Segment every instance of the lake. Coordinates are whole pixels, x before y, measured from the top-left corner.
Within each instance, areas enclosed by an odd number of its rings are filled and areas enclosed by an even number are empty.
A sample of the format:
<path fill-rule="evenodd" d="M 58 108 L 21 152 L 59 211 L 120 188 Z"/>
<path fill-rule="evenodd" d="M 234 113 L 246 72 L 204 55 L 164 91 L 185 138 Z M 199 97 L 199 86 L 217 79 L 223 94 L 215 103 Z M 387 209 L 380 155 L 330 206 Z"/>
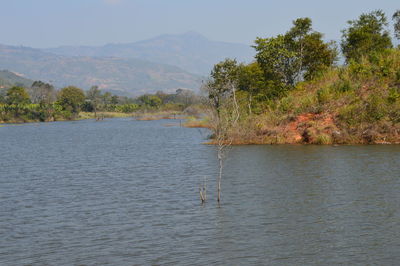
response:
<path fill-rule="evenodd" d="M 92 120 L 0 126 L 0 265 L 338 265 L 397 265 L 400 259 L 400 146 L 305 146 L 301 145 L 261 146 L 236 146 L 231 148 L 227 155 L 222 183 L 222 203 L 219 207 L 216 202 L 216 178 L 218 171 L 215 146 L 203 145 L 209 133 L 205 130 L 191 129 L 165 125 L 176 121 L 135 121 L 131 119 L 111 119 L 98 122 Z M 199 201 L 198 188 L 205 178 L 208 186 L 208 201 L 204 206 Z"/>

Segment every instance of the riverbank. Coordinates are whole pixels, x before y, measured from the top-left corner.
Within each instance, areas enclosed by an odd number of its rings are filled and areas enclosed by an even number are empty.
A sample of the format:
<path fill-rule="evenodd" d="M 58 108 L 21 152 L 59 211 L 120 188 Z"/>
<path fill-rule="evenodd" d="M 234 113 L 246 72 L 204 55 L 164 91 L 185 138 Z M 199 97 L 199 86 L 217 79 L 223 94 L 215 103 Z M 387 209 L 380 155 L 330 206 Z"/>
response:
<path fill-rule="evenodd" d="M 0 124 L 13 124 L 30 123 L 45 122 L 66 121 L 84 120 L 89 119 L 95 119 L 95 114 L 92 112 L 80 112 L 76 118 L 67 119 L 67 118 L 62 117 L 58 117 L 55 119 L 53 119 L 45 121 L 41 121 L 38 119 L 27 119 L 19 117 L 16 119 L 12 119 L 5 121 L 0 121 Z M 98 112 L 96 117 L 105 118 L 116 118 L 133 117 L 133 114 L 126 113 L 112 112 Z"/>
<path fill-rule="evenodd" d="M 170 111 L 156 111 L 154 112 L 135 112 L 131 113 L 109 112 L 97 112 L 96 117 L 94 112 L 80 112 L 76 118 L 67 119 L 62 117 L 46 121 L 41 121 L 37 119 L 25 119 L 20 117 L 17 119 L 13 119 L 5 121 L 0 121 L 0 124 L 12 124 L 33 123 L 44 122 L 67 121 L 90 120 L 90 119 L 119 118 L 126 118 L 131 117 L 136 120 L 141 121 L 149 121 L 171 119 L 187 120 L 181 125 L 188 127 L 208 127 L 205 119 L 201 119 L 199 115 L 190 115 L 186 112 Z M 201 126 L 202 123 L 205 126 Z"/>
<path fill-rule="evenodd" d="M 364 57 L 358 62 L 353 61 L 342 67 L 333 67 L 321 73 L 321 75 L 310 81 L 299 82 L 281 97 L 265 101 L 258 101 L 258 114 L 248 113 L 249 99 L 247 91 L 240 91 L 236 93 L 237 104 L 240 117 L 235 124 L 229 125 L 229 121 L 233 121 L 231 115 L 236 109 L 224 109 L 220 110 L 222 121 L 228 121 L 224 134 L 228 143 L 237 144 L 400 144 L 400 50 L 393 49 L 381 54 L 368 57 Z"/>

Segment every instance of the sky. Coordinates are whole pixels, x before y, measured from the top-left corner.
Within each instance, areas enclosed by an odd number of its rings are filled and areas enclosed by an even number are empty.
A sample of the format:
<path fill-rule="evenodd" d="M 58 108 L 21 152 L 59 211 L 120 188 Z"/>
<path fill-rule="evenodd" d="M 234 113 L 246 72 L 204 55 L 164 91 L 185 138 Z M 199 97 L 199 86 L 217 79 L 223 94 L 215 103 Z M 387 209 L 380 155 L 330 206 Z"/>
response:
<path fill-rule="evenodd" d="M 252 44 L 256 37 L 270 37 L 287 31 L 291 26 L 291 22 L 297 17 L 310 17 L 313 21 L 314 29 L 325 34 L 325 40 L 340 40 L 341 30 L 346 27 L 346 21 L 357 18 L 360 14 L 381 8 L 390 17 L 400 6 L 400 0 L 302 0 L 151 0 L 0 0 L 0 44 L 20 45 L 38 48 L 46 48 L 64 45 L 102 45 L 108 43 L 129 43 L 154 37 L 163 34 L 178 34 L 190 31 L 195 31 L 212 40 L 241 43 Z"/>

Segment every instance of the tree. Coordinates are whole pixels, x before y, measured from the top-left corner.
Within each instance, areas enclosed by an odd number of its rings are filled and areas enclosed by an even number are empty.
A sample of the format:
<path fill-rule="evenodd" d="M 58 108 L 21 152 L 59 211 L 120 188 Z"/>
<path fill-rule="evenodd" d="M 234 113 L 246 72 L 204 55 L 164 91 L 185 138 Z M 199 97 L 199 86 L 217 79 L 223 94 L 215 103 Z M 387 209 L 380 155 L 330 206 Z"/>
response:
<path fill-rule="evenodd" d="M 98 86 L 92 86 L 87 93 L 87 98 L 90 102 L 93 108 L 93 110 L 95 114 L 95 118 L 97 118 L 97 111 L 98 105 L 100 101 L 101 97 L 101 92 L 98 88 Z"/>
<path fill-rule="evenodd" d="M 111 98 L 111 101 L 110 101 L 112 105 L 117 105 L 119 102 L 119 97 L 117 95 L 113 95 Z"/>
<path fill-rule="evenodd" d="M 79 88 L 72 86 L 62 88 L 58 95 L 58 103 L 62 106 L 63 110 L 69 111 L 75 114 L 79 113 L 81 105 L 84 103 L 85 99 L 85 95 L 83 91 Z"/>
<path fill-rule="evenodd" d="M 239 90 L 247 92 L 248 98 L 248 108 L 249 114 L 252 114 L 253 106 L 253 99 L 255 98 L 259 100 L 267 98 L 272 98 L 276 95 L 272 95 L 268 89 L 265 78 L 263 70 L 257 62 L 252 63 L 247 65 L 243 65 L 243 64 L 239 66 L 238 83 L 238 88 Z"/>
<path fill-rule="evenodd" d="M 142 105 L 148 106 L 154 108 L 159 108 L 162 103 L 162 101 L 158 96 L 154 95 L 146 94 L 139 97 L 138 100 L 141 104 Z"/>
<path fill-rule="evenodd" d="M 257 52 L 256 59 L 259 64 L 263 70 L 267 80 L 273 81 L 284 84 L 289 86 L 293 86 L 299 73 L 298 74 L 298 70 L 300 65 L 299 59 L 295 51 L 291 50 L 286 40 L 285 36 L 281 35 L 276 36 L 278 37 L 268 38 L 257 38 L 255 42 L 256 43 L 255 48 Z"/>
<path fill-rule="evenodd" d="M 111 104 L 112 94 L 110 92 L 106 92 L 102 95 L 101 99 L 102 97 L 102 102 L 104 106 L 108 106 L 106 105 Z"/>
<path fill-rule="evenodd" d="M 400 10 L 398 10 L 393 14 L 392 18 L 394 21 L 394 30 L 395 36 L 399 41 L 400 39 Z"/>
<path fill-rule="evenodd" d="M 363 14 L 356 20 L 348 21 L 349 27 L 342 31 L 342 41 L 341 45 L 342 51 L 346 58 L 346 61 L 354 60 L 356 61 L 360 60 L 363 56 L 368 55 L 374 52 L 379 52 L 392 47 L 392 44 L 389 32 L 387 29 L 388 24 L 386 16 L 382 10 L 377 10 L 369 13 Z"/>
<path fill-rule="evenodd" d="M 196 96 L 194 92 L 190 90 L 186 89 L 177 89 L 176 92 L 175 96 L 175 100 L 178 104 L 179 103 L 183 104 L 184 108 L 185 108 L 192 104 L 196 101 Z"/>
<path fill-rule="evenodd" d="M 336 43 L 333 41 L 327 43 L 322 40 L 323 36 L 320 32 L 313 32 L 305 37 L 304 52 L 302 56 L 303 58 L 302 68 L 301 71 L 303 71 L 303 80 L 310 80 L 314 79 L 317 75 L 325 70 L 330 67 L 334 65 L 337 60 L 338 54 Z"/>
<path fill-rule="evenodd" d="M 2 104 L 6 103 L 6 92 L 8 91 L 1 89 L 0 90 L 0 104 Z"/>
<path fill-rule="evenodd" d="M 30 99 L 29 95 L 25 89 L 26 88 L 15 86 L 14 86 L 7 91 L 6 96 L 6 100 L 7 104 L 17 104 L 15 105 L 22 104 L 28 104 L 30 103 Z"/>
<path fill-rule="evenodd" d="M 220 115 L 221 108 L 225 100 L 231 97 L 233 92 L 232 87 L 237 87 L 239 68 L 236 60 L 227 59 L 215 65 L 212 70 L 210 75 L 212 79 L 207 83 L 205 87 L 212 104 L 213 109 L 216 111 L 218 116 Z"/>
<path fill-rule="evenodd" d="M 266 82 L 269 88 L 275 88 L 276 92 L 273 95 L 281 96 L 284 91 L 291 88 L 300 80 L 309 80 L 313 78 L 322 70 L 333 65 L 337 57 L 337 53 L 335 47 L 330 43 L 325 43 L 322 39 L 323 35 L 317 32 L 312 29 L 312 22 L 310 18 L 300 18 L 293 21 L 293 27 L 285 34 L 270 38 L 257 38 L 253 47 L 257 50 L 256 58 L 257 62 L 264 72 Z"/>
<path fill-rule="evenodd" d="M 203 89 L 208 93 L 212 119 L 212 129 L 214 133 L 215 139 L 218 149 L 217 155 L 219 163 L 219 174 L 217 180 L 217 201 L 221 202 L 221 185 L 223 170 L 223 164 L 225 157 L 226 148 L 230 146 L 233 140 L 228 136 L 230 136 L 229 132 L 236 127 L 240 116 L 238 104 L 236 98 L 236 92 L 238 81 L 238 66 L 236 60 L 227 59 L 215 65 L 211 73 L 211 78 L 205 85 Z"/>
<path fill-rule="evenodd" d="M 50 104 L 54 102 L 56 98 L 54 87 L 51 84 L 45 83 L 41 81 L 35 81 L 31 86 L 30 90 L 30 94 L 32 102 L 32 103 L 39 104 Z"/>

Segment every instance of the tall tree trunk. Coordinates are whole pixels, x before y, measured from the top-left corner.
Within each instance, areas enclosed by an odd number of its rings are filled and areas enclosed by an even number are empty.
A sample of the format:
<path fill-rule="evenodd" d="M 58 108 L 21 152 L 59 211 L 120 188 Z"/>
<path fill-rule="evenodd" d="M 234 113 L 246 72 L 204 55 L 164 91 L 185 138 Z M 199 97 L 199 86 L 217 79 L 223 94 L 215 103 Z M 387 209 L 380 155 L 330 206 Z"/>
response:
<path fill-rule="evenodd" d="M 223 147 L 220 146 L 218 150 L 219 169 L 218 185 L 217 188 L 217 200 L 219 204 L 221 200 L 221 184 L 223 169 Z"/>

